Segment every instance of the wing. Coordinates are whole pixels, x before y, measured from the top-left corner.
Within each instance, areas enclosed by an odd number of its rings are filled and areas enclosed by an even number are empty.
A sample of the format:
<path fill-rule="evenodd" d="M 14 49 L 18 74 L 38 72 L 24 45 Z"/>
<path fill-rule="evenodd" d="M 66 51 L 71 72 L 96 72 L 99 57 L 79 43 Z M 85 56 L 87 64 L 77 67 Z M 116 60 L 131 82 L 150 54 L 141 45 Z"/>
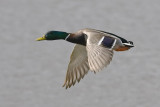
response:
<path fill-rule="evenodd" d="M 109 64 L 112 59 L 113 55 L 113 51 L 111 47 L 112 47 L 114 43 L 115 45 L 114 40 L 116 43 L 116 38 L 114 38 L 110 35 L 100 31 L 92 29 L 85 29 L 84 32 L 87 36 L 88 37 L 87 39 L 87 43 L 86 47 L 88 56 L 88 61 L 90 69 L 91 70 L 96 72 L 101 70 Z"/>
<path fill-rule="evenodd" d="M 112 59 L 113 55 L 113 51 L 108 49 L 109 48 L 104 48 L 104 47 L 92 44 L 93 45 L 89 44 L 91 45 L 87 45 L 88 59 L 89 66 L 91 71 L 97 72 L 101 70 L 109 64 Z"/>
<path fill-rule="evenodd" d="M 89 69 L 88 60 L 86 48 L 85 46 L 79 45 L 78 44 L 76 45 L 75 46 L 70 58 L 70 63 L 69 63 L 67 72 L 65 81 L 63 87 L 66 86 L 66 90 L 69 86 L 70 87 L 76 83 L 77 80 L 79 82 L 84 76 L 84 75 L 88 73 Z"/>

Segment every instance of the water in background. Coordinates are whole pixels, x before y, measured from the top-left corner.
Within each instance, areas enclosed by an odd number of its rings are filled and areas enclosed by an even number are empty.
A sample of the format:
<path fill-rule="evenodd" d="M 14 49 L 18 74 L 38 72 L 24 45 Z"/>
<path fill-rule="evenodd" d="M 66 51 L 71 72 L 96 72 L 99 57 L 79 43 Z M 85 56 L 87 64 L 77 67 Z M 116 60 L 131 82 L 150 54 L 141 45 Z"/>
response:
<path fill-rule="evenodd" d="M 160 105 L 159 98 L 160 100 L 160 74 L 159 70 L 160 62 L 160 49 L 159 45 L 160 37 L 159 33 L 160 27 L 159 23 L 160 21 L 160 1 L 156 0 L 135 0 L 131 1 L 127 0 L 84 0 L 86 1 L 78 0 L 1 0 L 0 3 L 0 80 L 0 107 L 78 107 L 83 107 L 81 106 L 90 107 L 159 107 Z M 134 42 L 135 46 L 133 49 L 125 52 L 115 52 L 113 59 L 110 65 L 102 71 L 96 74 L 92 73 L 88 73 L 83 80 L 79 83 L 67 90 L 62 87 L 65 77 L 70 55 L 74 46 L 74 44 L 63 41 L 45 41 L 39 42 L 35 41 L 36 38 L 41 36 L 49 30 L 58 30 L 70 32 L 74 32 L 83 28 L 92 28 L 107 31 L 116 34 Z"/>

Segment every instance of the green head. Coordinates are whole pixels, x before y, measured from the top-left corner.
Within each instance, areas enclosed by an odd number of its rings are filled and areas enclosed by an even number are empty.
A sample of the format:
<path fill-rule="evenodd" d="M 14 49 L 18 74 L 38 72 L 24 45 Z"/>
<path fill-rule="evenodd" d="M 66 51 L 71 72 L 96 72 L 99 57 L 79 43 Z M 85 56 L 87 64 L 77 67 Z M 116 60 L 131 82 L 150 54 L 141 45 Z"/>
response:
<path fill-rule="evenodd" d="M 51 40 L 64 39 L 70 34 L 65 32 L 59 31 L 50 31 L 48 32 L 44 35 L 42 35 L 44 36 L 36 39 L 37 41 L 46 40 Z"/>

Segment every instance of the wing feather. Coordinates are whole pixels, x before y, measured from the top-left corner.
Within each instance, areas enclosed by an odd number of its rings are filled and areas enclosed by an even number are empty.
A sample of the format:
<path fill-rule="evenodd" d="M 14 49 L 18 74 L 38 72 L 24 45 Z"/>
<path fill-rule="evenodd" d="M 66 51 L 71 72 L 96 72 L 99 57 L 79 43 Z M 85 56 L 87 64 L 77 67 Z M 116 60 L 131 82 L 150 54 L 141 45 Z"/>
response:
<path fill-rule="evenodd" d="M 101 70 L 109 64 L 112 59 L 113 53 L 113 51 L 108 49 L 109 48 L 105 48 L 97 45 L 87 45 L 88 59 L 89 66 L 91 71 L 95 71 L 97 72 Z"/>
<path fill-rule="evenodd" d="M 70 87 L 76 83 L 76 81 L 78 82 L 87 74 L 89 70 L 96 72 L 97 72 L 101 70 L 109 64 L 112 59 L 113 55 L 113 51 L 112 48 L 109 48 L 112 46 L 113 42 L 114 39 L 118 40 L 118 38 L 117 37 L 113 37 L 112 34 L 111 34 L 104 32 L 92 29 L 85 29 L 84 28 L 83 33 L 87 35 L 87 41 L 86 46 L 78 45 L 78 44 L 75 46 L 70 58 L 70 63 L 69 63 L 67 72 L 65 81 L 63 87 L 66 87 L 66 90 L 69 86 Z M 110 38 L 106 38 L 103 42 L 103 39 L 107 36 Z"/>
<path fill-rule="evenodd" d="M 101 70 L 109 64 L 112 59 L 113 55 L 113 50 L 108 48 L 109 47 L 105 47 L 101 45 L 100 45 L 104 38 L 108 36 L 108 37 L 112 38 L 112 37 L 111 35 L 97 30 L 91 29 L 85 29 L 84 32 L 87 36 L 87 43 L 86 47 L 88 56 L 88 61 L 90 69 L 91 70 L 95 72 L 97 72 Z M 117 39 L 115 38 L 113 38 L 113 39 Z"/>
<path fill-rule="evenodd" d="M 66 90 L 69 86 L 70 87 L 76 83 L 77 80 L 79 82 L 85 75 L 86 74 L 87 74 L 89 70 L 88 59 L 86 48 L 85 46 L 79 45 L 78 44 L 75 46 L 70 58 L 70 63 L 69 63 L 67 72 L 65 81 L 63 87 L 66 87 Z"/>

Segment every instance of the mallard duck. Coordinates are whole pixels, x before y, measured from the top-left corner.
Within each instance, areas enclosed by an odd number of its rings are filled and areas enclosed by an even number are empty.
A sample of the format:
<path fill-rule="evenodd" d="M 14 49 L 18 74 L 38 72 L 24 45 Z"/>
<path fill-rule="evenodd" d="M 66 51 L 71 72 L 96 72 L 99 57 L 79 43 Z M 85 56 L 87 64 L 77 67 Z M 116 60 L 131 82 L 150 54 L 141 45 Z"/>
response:
<path fill-rule="evenodd" d="M 113 55 L 113 51 L 124 51 L 134 47 L 133 43 L 132 41 L 128 41 L 125 39 L 114 34 L 107 32 L 104 31 L 87 28 L 85 29 L 79 30 L 78 32 L 74 33 L 70 33 L 59 31 L 50 31 L 41 37 L 35 40 L 38 40 L 36 41 L 47 40 L 55 40 L 62 39 L 76 44 L 70 57 L 70 61 L 68 67 L 67 73 L 66 74 L 66 78 L 63 87 L 70 88 L 73 84 L 74 86 L 77 80 L 78 82 L 87 74 L 89 70 L 95 72 L 101 71 L 101 70 L 109 64 L 112 59 Z"/>

